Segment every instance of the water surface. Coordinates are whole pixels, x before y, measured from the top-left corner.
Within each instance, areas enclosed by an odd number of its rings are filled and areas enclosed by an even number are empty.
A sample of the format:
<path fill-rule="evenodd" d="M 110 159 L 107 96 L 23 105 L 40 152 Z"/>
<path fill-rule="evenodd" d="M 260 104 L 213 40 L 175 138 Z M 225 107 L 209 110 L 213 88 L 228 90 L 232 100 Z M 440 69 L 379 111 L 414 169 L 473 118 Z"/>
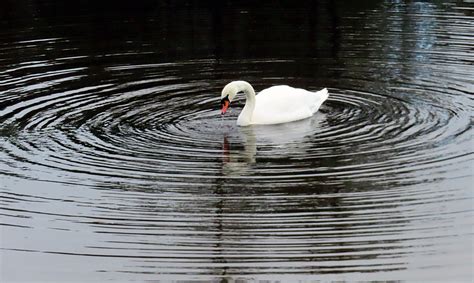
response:
<path fill-rule="evenodd" d="M 0 111 L 1 281 L 77 281 L 185 279 L 220 280 L 351 280 L 472 281 L 473 151 L 471 120 L 474 88 L 474 6 L 467 1 L 434 2 L 370 1 L 362 5 L 335 2 L 262 4 L 226 1 L 214 5 L 191 2 L 169 4 L 150 1 L 132 5 L 124 1 L 103 4 L 61 3 L 22 0 L 0 6 Z M 311 119 L 281 125 L 237 127 L 235 122 L 244 102 L 243 98 L 232 104 L 229 115 L 219 116 L 220 89 L 229 81 L 239 79 L 249 80 L 257 91 L 272 85 L 287 84 L 315 91 L 327 86 L 331 97 Z"/>

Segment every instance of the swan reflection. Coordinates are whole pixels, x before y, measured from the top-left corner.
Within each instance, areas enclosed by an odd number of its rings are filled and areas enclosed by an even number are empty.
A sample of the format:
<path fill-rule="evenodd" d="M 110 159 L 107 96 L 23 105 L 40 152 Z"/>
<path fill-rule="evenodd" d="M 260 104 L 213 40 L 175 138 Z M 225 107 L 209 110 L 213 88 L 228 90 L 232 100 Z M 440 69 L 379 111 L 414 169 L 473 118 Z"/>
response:
<path fill-rule="evenodd" d="M 289 157 L 303 154 L 313 143 L 309 141 L 319 132 L 321 122 L 325 120 L 325 114 L 319 113 L 310 118 L 294 122 L 272 125 L 255 125 L 247 127 L 241 127 L 233 128 L 232 131 L 224 132 L 223 136 L 222 151 L 223 171 L 225 175 L 232 176 L 239 176 L 249 174 L 252 168 L 257 162 L 257 158 L 262 158 Z"/>

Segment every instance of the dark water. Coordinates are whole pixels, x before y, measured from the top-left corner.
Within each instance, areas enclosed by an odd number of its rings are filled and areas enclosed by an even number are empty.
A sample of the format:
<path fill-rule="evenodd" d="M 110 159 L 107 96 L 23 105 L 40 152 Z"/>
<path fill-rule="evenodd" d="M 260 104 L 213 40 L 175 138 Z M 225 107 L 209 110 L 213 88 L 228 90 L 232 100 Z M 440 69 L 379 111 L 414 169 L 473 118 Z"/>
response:
<path fill-rule="evenodd" d="M 351 280 L 473 281 L 473 149 L 471 120 L 474 103 L 474 5 L 468 1 L 416 1 L 290 2 L 261 4 L 245 1 L 198 2 L 146 1 L 58 2 L 25 0 L 0 3 L 0 147 L 1 281 L 77 281 L 185 279 L 219 280 Z M 330 98 L 314 117 L 298 122 L 272 126 L 236 127 L 236 119 L 244 101 L 233 104 L 229 116 L 219 116 L 220 89 L 230 80 L 246 79 L 258 90 L 272 85 L 287 84 L 312 90 L 329 88 Z"/>

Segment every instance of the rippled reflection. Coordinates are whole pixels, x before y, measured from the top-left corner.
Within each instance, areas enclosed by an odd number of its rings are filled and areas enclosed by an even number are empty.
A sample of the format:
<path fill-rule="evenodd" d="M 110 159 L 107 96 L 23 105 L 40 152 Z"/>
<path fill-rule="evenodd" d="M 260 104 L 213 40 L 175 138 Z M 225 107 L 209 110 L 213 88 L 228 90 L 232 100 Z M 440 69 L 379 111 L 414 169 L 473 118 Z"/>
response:
<path fill-rule="evenodd" d="M 261 4 L 226 1 L 213 4 L 144 2 L 145 9 L 119 1 L 113 5 L 72 3 L 66 4 L 22 0 L 8 5 L 0 31 L 0 136 L 1 254 L 2 280 L 125 280 L 191 279 L 212 280 L 351 280 L 472 281 L 472 122 L 474 73 L 472 69 L 472 4 L 462 1 L 442 3 L 375 1 L 353 4 L 345 3 Z M 244 100 L 236 101 L 228 116 L 219 115 L 220 89 L 235 78 L 249 80 L 257 91 L 274 84 L 287 84 L 315 91 L 328 86 L 330 97 L 313 118 L 282 125 L 239 127 L 235 123 Z"/>

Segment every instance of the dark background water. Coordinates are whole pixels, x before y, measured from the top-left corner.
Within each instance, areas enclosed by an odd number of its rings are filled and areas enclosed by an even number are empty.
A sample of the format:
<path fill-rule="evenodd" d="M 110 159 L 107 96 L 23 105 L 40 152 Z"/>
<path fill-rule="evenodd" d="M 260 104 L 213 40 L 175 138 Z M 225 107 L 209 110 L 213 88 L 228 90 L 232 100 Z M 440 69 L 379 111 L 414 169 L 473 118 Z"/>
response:
<path fill-rule="evenodd" d="M 118 281 L 171 279 L 232 280 L 347 280 L 472 281 L 473 152 L 472 123 L 474 80 L 474 5 L 468 1 L 167 1 L 6 1 L 0 2 L 0 149 L 1 281 Z M 236 101 L 226 117 L 219 116 L 220 89 L 231 80 L 246 79 L 258 90 L 281 83 L 316 91 L 327 86 L 331 96 L 314 117 L 297 123 L 240 128 L 234 124 L 244 101 Z"/>

